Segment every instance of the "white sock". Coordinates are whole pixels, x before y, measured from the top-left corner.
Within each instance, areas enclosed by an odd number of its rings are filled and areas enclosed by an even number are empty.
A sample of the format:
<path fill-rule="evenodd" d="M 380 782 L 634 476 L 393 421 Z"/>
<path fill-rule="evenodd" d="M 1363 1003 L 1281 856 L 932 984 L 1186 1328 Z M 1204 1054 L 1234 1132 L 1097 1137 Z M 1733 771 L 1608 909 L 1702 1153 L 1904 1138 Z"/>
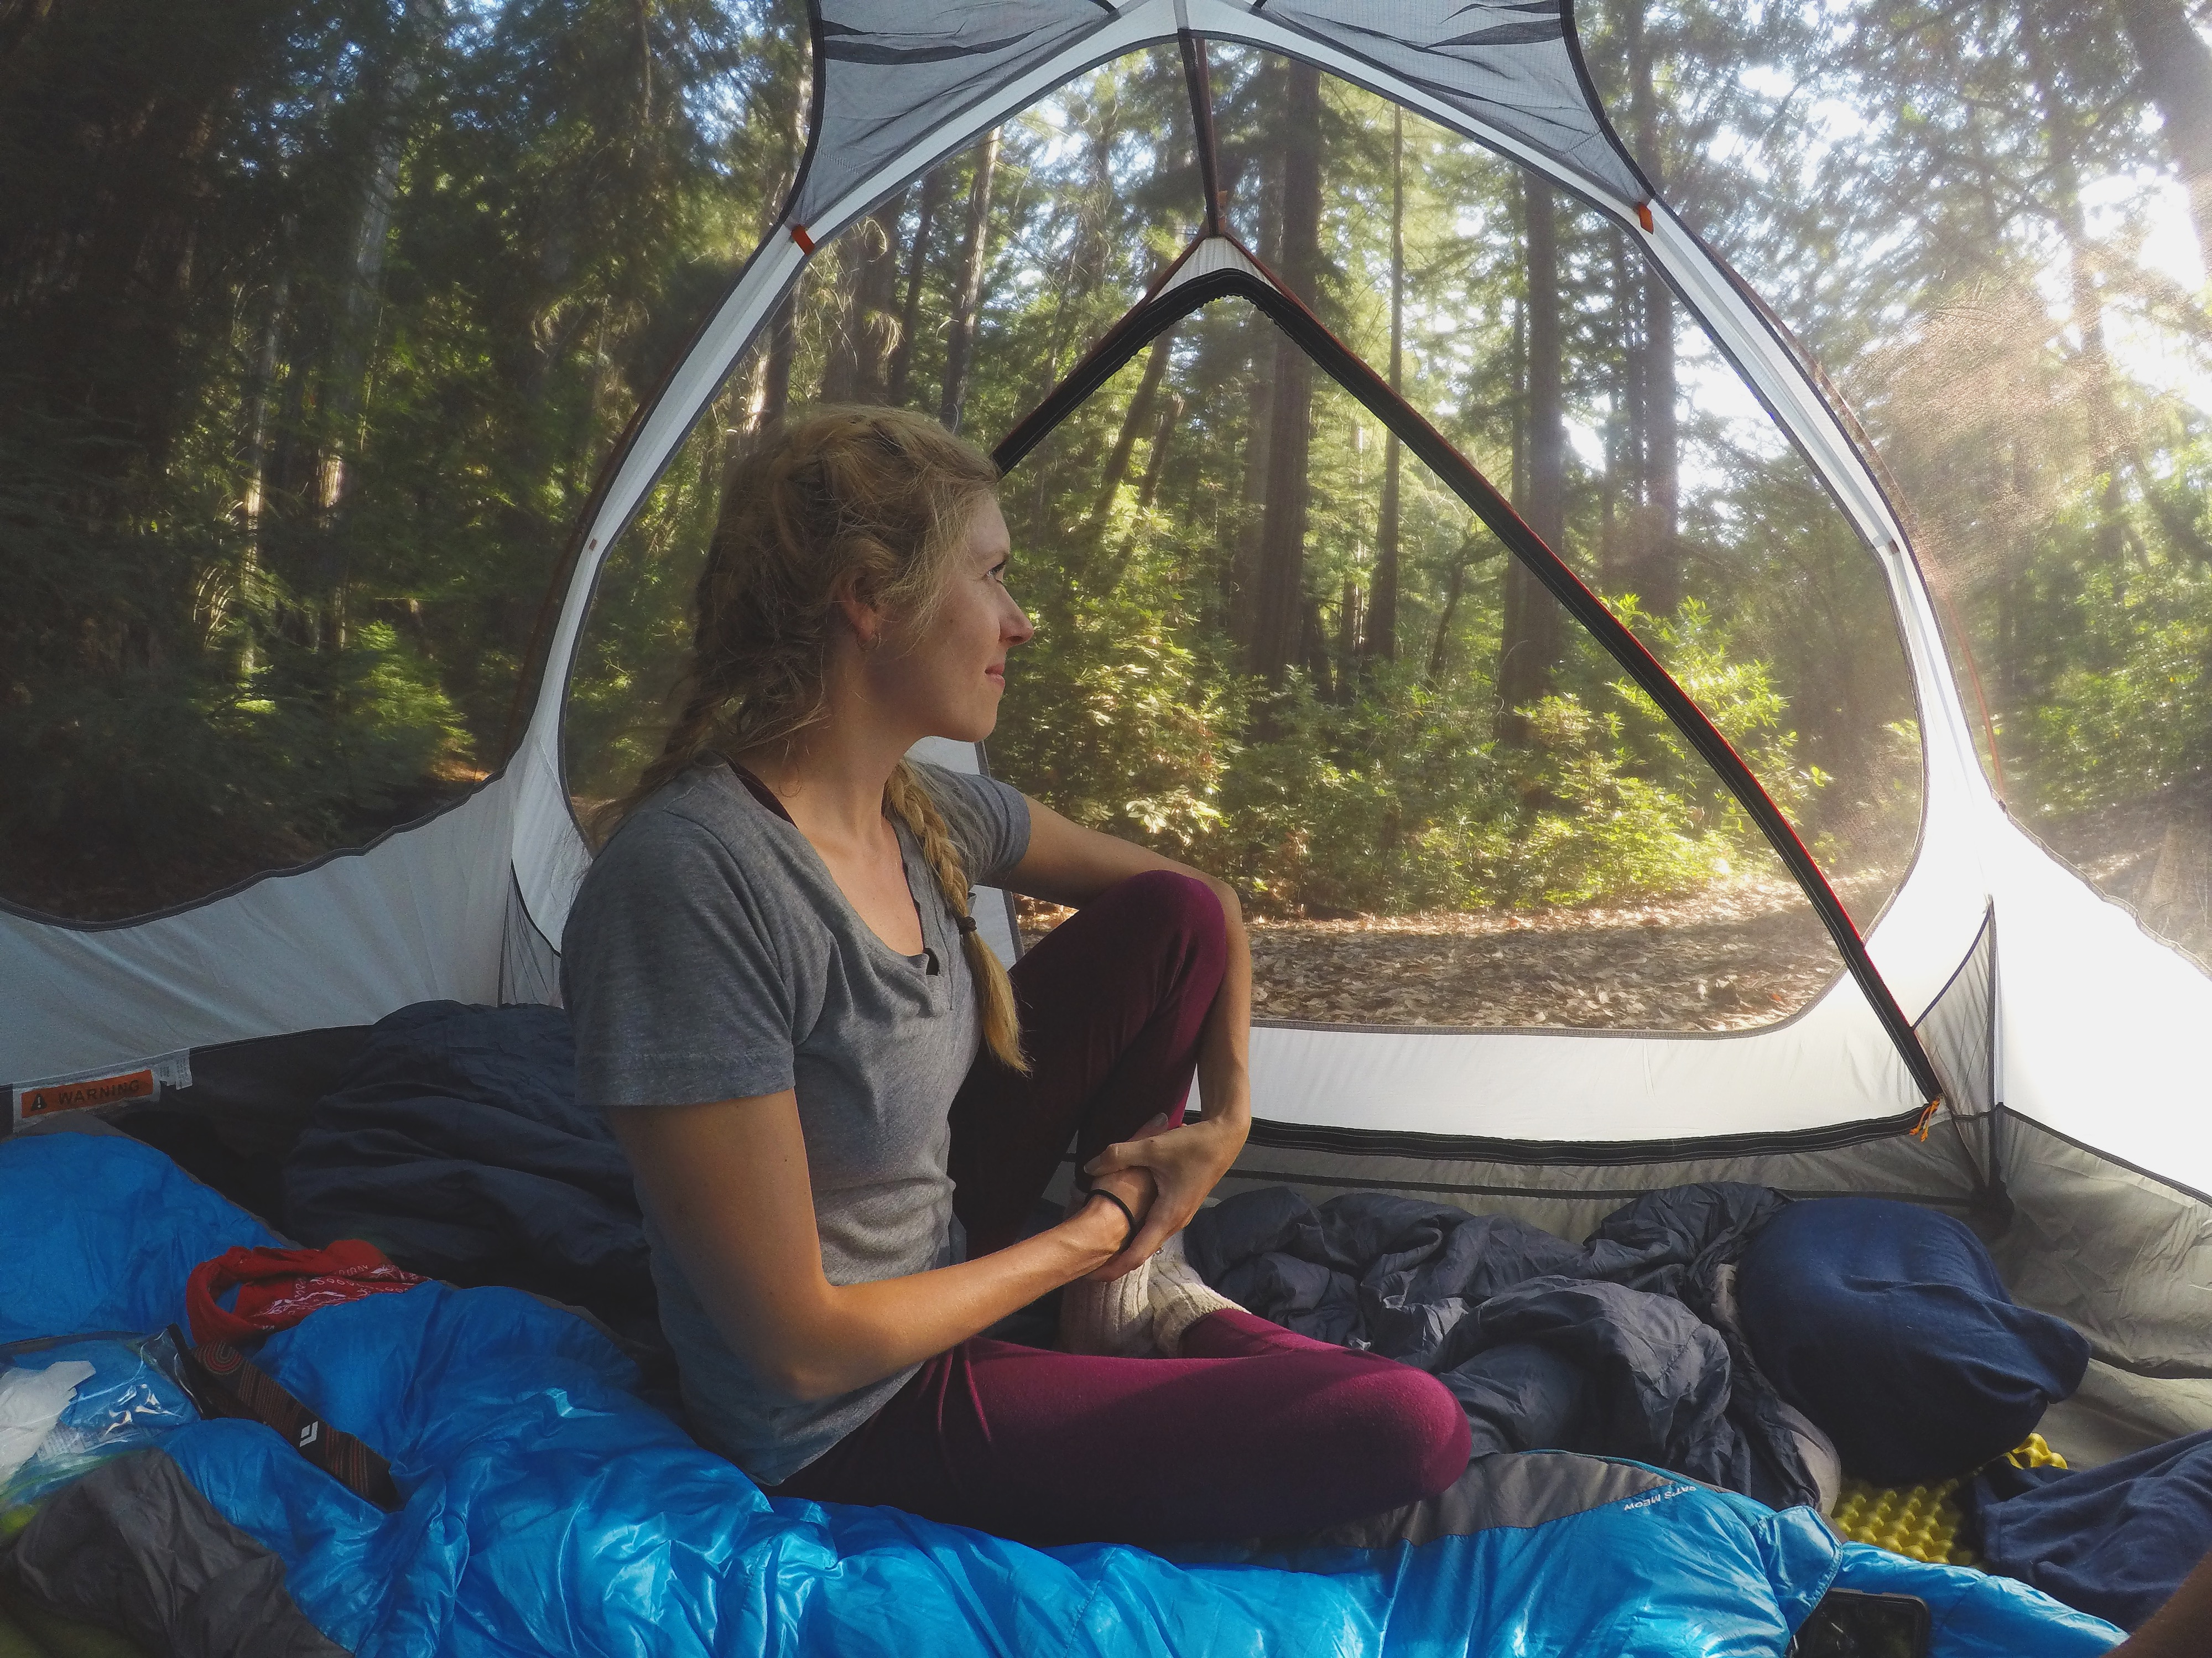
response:
<path fill-rule="evenodd" d="M 1207 1285 L 1187 1259 L 1182 1232 L 1173 1235 L 1151 1261 L 1150 1294 L 1152 1315 L 1152 1338 L 1158 1351 L 1170 1357 L 1180 1356 L 1182 1338 L 1191 1325 L 1208 1315 L 1225 1309 L 1245 1310 Z"/>
<path fill-rule="evenodd" d="M 1152 1262 L 1148 1261 L 1119 1278 L 1107 1282 L 1082 1278 L 1066 1285 L 1060 1294 L 1060 1333 L 1061 1347 L 1068 1352 L 1096 1356 L 1135 1357 L 1153 1351 L 1153 1313 L 1151 1297 Z"/>

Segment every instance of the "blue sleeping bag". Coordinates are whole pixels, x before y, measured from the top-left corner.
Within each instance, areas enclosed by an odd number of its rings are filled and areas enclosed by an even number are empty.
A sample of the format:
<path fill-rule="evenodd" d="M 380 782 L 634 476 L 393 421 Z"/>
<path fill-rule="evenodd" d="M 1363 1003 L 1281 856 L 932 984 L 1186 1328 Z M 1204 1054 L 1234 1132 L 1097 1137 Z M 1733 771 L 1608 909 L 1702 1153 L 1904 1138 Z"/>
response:
<path fill-rule="evenodd" d="M 155 1452 L 215 1513 L 228 1575 L 304 1621 L 283 1650 L 410 1658 L 430 1655 L 1102 1654 L 1602 1654 L 1613 1658 L 1775 1658 L 1832 1583 L 1919 1594 L 1936 1610 L 1936 1658 L 2088 1658 L 2118 1634 L 2018 1584 L 1838 1545 L 1809 1509 L 1774 1510 L 1654 1471 L 1637 1469 L 1638 1493 L 1534 1525 L 1499 1525 L 1419 1545 L 1177 1562 L 1123 1546 L 1038 1550 L 895 1512 L 772 1499 L 630 1393 L 634 1368 L 586 1322 L 517 1291 L 429 1284 L 324 1310 L 261 1346 L 256 1362 L 331 1423 L 387 1455 L 405 1503 L 389 1515 L 352 1496 L 260 1424 L 222 1419 L 177 1429 Z M 186 1272 L 226 1247 L 270 1242 L 260 1226 L 149 1147 L 126 1139 L 61 1133 L 0 1142 L 0 1206 L 15 1265 L 0 1285 L 0 1343 L 78 1330 L 155 1328 L 179 1318 Z"/>

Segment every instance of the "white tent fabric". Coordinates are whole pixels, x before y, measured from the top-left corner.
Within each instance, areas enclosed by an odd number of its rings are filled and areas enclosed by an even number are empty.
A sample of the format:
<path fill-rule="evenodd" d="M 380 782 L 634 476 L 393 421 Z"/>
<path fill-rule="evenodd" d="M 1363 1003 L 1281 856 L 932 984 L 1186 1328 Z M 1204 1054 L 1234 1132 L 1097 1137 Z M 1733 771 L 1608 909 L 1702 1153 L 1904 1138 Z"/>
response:
<path fill-rule="evenodd" d="M 817 118 L 809 162 L 787 214 L 697 335 L 597 497 L 526 733 L 503 771 L 459 806 L 380 841 L 158 918 L 99 928 L 0 914 L 0 1080 L 24 1081 L 247 1037 L 371 1021 L 414 999 L 550 996 L 557 981 L 550 956 L 587 858 L 562 776 L 561 732 L 568 674 L 606 556 L 743 351 L 802 274 L 811 251 L 906 182 L 1085 68 L 1187 31 L 1299 57 L 1500 151 L 1579 195 L 1637 238 L 1841 502 L 1886 571 L 1919 695 L 1927 772 L 1923 835 L 1912 871 L 1869 939 L 1875 963 L 1909 1013 L 1929 1005 L 1996 914 L 1999 1100 L 2069 1139 L 2199 1193 L 2212 1187 L 2212 1084 L 2189 1050 L 2212 1022 L 2212 982 L 2013 828 L 1984 781 L 1924 585 L 1872 472 L 1785 344 L 1696 240 L 1648 192 L 1587 94 L 1559 9 L 1490 0 L 822 0 Z M 1737 1036 L 1261 1027 L 1254 1040 L 1261 1114 L 1284 1125 L 1591 1145 L 1821 1130 L 1893 1117 L 1918 1103 L 1908 1075 L 1858 987 L 1844 978 L 1795 1020 Z M 1002 952 L 1013 947 L 1003 905 L 978 907 Z"/>

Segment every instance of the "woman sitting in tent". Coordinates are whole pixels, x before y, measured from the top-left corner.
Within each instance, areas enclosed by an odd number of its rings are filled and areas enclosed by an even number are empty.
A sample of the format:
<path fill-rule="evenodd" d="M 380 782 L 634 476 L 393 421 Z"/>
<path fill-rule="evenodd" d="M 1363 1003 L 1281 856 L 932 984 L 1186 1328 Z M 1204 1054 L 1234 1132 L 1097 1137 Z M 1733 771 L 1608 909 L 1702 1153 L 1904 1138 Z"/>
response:
<path fill-rule="evenodd" d="M 1005 584 L 1010 550 L 991 461 L 929 420 L 890 410 L 828 410 L 769 436 L 734 470 L 697 598 L 697 629 L 680 714 L 583 884 L 563 943 L 582 1098 L 607 1110 L 641 1183 L 665 1328 L 678 1356 L 693 1430 L 777 1494 L 898 1508 L 1030 1540 L 1218 1540 L 1311 1529 L 1435 1494 L 1466 1467 L 1469 1430 L 1453 1396 L 1422 1371 L 1296 1336 L 1212 1293 L 1182 1259 L 1178 1233 L 1237 1155 L 1246 1133 L 1249 957 L 1231 890 L 1135 845 L 1079 827 L 1001 783 L 907 761 L 922 737 L 980 742 L 995 725 L 1007 653 L 1033 632 Z M 1079 908 L 1008 974 L 975 931 L 969 887 L 990 884 Z M 1062 1285 L 1063 1353 L 984 1339 L 982 1330 Z M 1020 1235 L 1072 1136 L 1085 1187 L 1058 1225 Z M 1194 1071 L 1202 1081 L 1203 1120 L 1182 1120 Z"/>

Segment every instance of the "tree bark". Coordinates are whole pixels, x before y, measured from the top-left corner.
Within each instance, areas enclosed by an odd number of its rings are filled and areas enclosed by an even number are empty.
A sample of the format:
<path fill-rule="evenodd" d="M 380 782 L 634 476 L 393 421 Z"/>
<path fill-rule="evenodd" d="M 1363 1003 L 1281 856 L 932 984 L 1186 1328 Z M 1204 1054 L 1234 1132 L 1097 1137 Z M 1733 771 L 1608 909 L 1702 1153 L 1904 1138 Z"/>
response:
<path fill-rule="evenodd" d="M 951 431 L 959 431 L 968 386 L 983 274 L 987 262 L 989 208 L 1000 146 L 1000 134 L 995 128 L 984 140 L 975 165 L 956 301 L 947 345 L 947 359 L 939 411 L 940 421 Z"/>
<path fill-rule="evenodd" d="M 1553 187 L 1529 176 L 1523 184 L 1527 254 L 1528 382 L 1526 452 L 1528 478 L 1524 514 L 1532 529 L 1556 552 L 1565 555 L 1565 457 L 1556 206 Z M 1547 695 L 1564 643 L 1559 604 L 1518 560 L 1509 559 L 1505 570 L 1497 688 L 1500 736 L 1510 744 L 1524 744 L 1528 736 L 1520 709 Z"/>
<path fill-rule="evenodd" d="M 872 212 L 849 232 L 841 252 L 836 322 L 824 374 L 823 398 L 825 402 L 882 403 L 886 400 L 887 362 L 896 346 L 899 321 L 892 310 L 898 276 L 898 225 L 903 212 L 904 193 Z"/>
<path fill-rule="evenodd" d="M 289 270 L 280 270 L 271 285 L 268 307 L 254 367 L 246 452 L 246 483 L 242 502 L 242 517 L 247 531 L 249 562 L 258 556 L 260 540 L 260 522 L 264 505 L 272 404 L 284 332 L 289 319 Z"/>
<path fill-rule="evenodd" d="M 1441 683 L 1448 662 L 1450 632 L 1463 593 L 1472 560 L 1479 543 L 1471 533 L 1455 556 L 1448 582 L 1444 603 L 1441 610 L 1425 666 L 1425 682 L 1432 687 Z"/>
<path fill-rule="evenodd" d="M 1255 313 L 1247 337 L 1255 341 L 1243 380 L 1247 407 L 1238 513 L 1225 573 L 1224 610 L 1226 630 L 1243 662 L 1249 662 L 1257 614 L 1259 552 L 1263 528 L 1278 340 L 1273 330 L 1260 322 Z M 1259 221 L 1258 252 L 1263 265 L 1280 269 L 1283 156 L 1279 146 L 1261 143 L 1249 161 L 1255 175 Z M 1255 77 L 1257 106 L 1263 109 L 1279 109 L 1284 65 L 1263 61 Z"/>
<path fill-rule="evenodd" d="M 321 530 L 312 562 L 312 599 L 320 606 L 317 643 L 324 649 L 343 648 L 346 640 L 347 551 L 338 535 L 338 515 L 353 483 L 352 470 L 362 440 L 362 401 L 382 291 L 381 276 L 415 93 L 420 82 L 421 64 L 410 42 L 403 41 L 400 57 L 384 89 L 364 191 L 337 308 L 334 357 L 327 375 L 320 421 L 323 439 L 314 495 Z M 433 0 L 409 0 L 410 21 L 426 31 L 438 27 Z"/>
<path fill-rule="evenodd" d="M 1309 471 L 1313 364 L 1286 334 L 1278 338 L 1271 410 L 1265 504 L 1256 572 L 1258 589 L 1249 666 L 1271 684 L 1279 684 L 1297 647 L 1304 608 L 1304 553 L 1310 503 Z M 1320 82 L 1318 69 L 1296 62 L 1288 68 L 1282 128 L 1284 167 L 1281 256 L 1276 270 L 1299 298 L 1312 303 L 1318 270 L 1321 197 Z"/>
<path fill-rule="evenodd" d="M 1322 620 L 1318 599 L 1310 596 L 1304 598 L 1299 611 L 1298 659 L 1316 695 L 1322 702 L 1336 701 L 1336 689 L 1331 669 L 1327 630 Z"/>
<path fill-rule="evenodd" d="M 1680 454 L 1677 371 L 1672 293 L 1655 266 L 1646 261 L 1643 270 L 1643 361 L 1638 380 L 1642 404 L 1642 513 L 1638 515 L 1626 574 L 1649 612 L 1669 615 L 1680 602 L 1682 577 L 1679 539 Z M 1654 83 L 1653 57 L 1639 0 L 1625 7 L 1632 116 L 1636 129 L 1639 162 L 1656 188 L 1662 181 L 1659 105 Z"/>
<path fill-rule="evenodd" d="M 851 228 L 837 247 L 826 318 L 828 338 L 819 393 L 823 404 L 845 404 L 853 401 L 858 376 L 859 337 L 861 319 L 859 292 L 866 257 L 866 240 L 870 223 L 865 219 Z"/>
<path fill-rule="evenodd" d="M 2100 560 L 2115 565 L 2120 561 L 2127 532 L 2121 477 L 2121 439 L 2094 250 L 2081 202 L 2077 129 L 2052 65 L 2039 18 L 2032 4 L 2022 14 L 2021 39 L 2043 115 L 2050 152 L 2050 181 L 2056 197 L 2050 209 L 2068 246 L 2071 310 L 2082 342 L 2081 365 L 2092 429 L 2093 462 L 2106 473 L 2100 495 L 2094 544 Z"/>
<path fill-rule="evenodd" d="M 1149 511 L 1155 503 L 1172 436 L 1185 408 L 1182 395 L 1171 393 L 1162 405 L 1139 488 L 1138 503 L 1140 513 Z"/>
<path fill-rule="evenodd" d="M 756 432 L 780 422 L 788 411 L 792 374 L 797 350 L 797 308 L 800 288 L 795 284 L 767 325 L 767 347 L 762 360 L 753 409 L 753 425 Z M 775 82 L 788 87 L 792 95 L 781 112 L 782 142 L 780 173 L 764 198 L 772 203 L 781 203 L 793 185 L 799 161 L 804 153 L 811 97 L 811 70 L 803 58 L 788 63 L 789 74 L 778 73 Z"/>
<path fill-rule="evenodd" d="M 1150 350 L 1086 518 L 1090 538 L 1094 544 L 1103 537 L 1115 495 L 1127 477 L 1137 440 L 1149 422 L 1171 353 L 1172 330 L 1156 339 Z"/>
<path fill-rule="evenodd" d="M 2192 26 L 2179 0 L 2118 0 L 2123 24 L 2141 65 L 2147 87 L 2162 118 L 2162 135 L 2187 187 L 2196 237 L 2207 268 L 2212 270 L 2212 51 Z"/>
<path fill-rule="evenodd" d="M 1378 519 L 1376 552 L 1362 653 L 1366 659 L 1395 660 L 1401 574 L 1402 452 L 1399 438 L 1393 430 L 1385 438 L 1383 479 Z M 1402 394 L 1405 270 L 1402 109 L 1394 105 L 1391 173 L 1389 386 Z"/>
<path fill-rule="evenodd" d="M 908 250 L 897 337 L 892 350 L 886 376 L 885 401 L 895 406 L 903 406 L 906 402 L 921 317 L 928 250 L 935 216 L 943 197 L 945 170 L 941 167 L 933 169 L 922 184 L 913 241 Z"/>

